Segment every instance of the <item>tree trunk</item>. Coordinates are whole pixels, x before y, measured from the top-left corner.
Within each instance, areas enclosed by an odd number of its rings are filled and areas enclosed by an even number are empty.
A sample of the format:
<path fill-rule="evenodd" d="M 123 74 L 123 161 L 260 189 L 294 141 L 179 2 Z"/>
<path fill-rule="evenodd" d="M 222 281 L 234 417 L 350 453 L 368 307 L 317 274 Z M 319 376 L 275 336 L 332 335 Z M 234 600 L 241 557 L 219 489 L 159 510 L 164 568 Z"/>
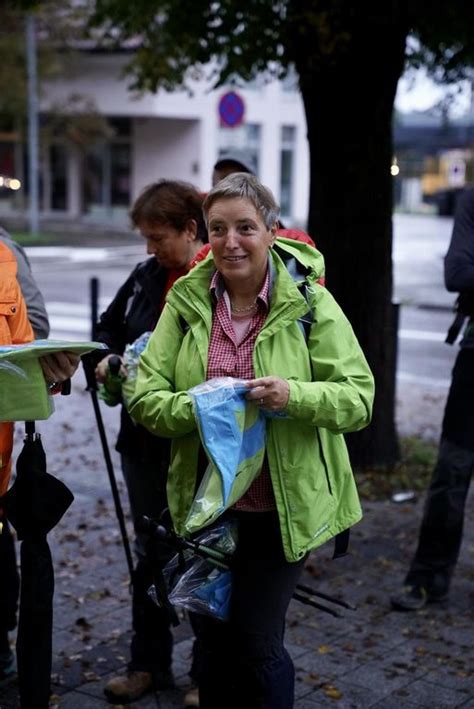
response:
<path fill-rule="evenodd" d="M 396 312 L 392 304 L 392 180 L 390 169 L 393 155 L 391 119 L 397 83 L 402 70 L 406 31 L 401 25 L 391 24 L 389 35 L 370 25 L 370 19 L 350 28 L 352 35 L 350 48 L 323 62 L 316 42 L 305 48 L 318 54 L 315 62 L 309 54 L 302 54 L 297 66 L 307 119 L 311 181 L 308 229 L 326 260 L 326 284 L 350 320 L 375 377 L 376 393 L 372 423 L 366 430 L 346 437 L 354 466 L 381 466 L 394 464 L 399 453 L 395 422 Z"/>

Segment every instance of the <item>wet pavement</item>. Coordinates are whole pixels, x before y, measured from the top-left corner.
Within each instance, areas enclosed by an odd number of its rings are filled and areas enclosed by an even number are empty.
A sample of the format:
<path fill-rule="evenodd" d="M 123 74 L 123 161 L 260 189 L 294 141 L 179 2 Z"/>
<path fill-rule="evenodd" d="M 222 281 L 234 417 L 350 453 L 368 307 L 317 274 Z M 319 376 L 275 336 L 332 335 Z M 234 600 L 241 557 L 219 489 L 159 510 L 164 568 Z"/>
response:
<path fill-rule="evenodd" d="M 399 505 L 388 500 L 364 502 L 364 520 L 352 531 L 350 556 L 332 562 L 330 543 L 312 554 L 304 574 L 305 583 L 356 604 L 357 611 L 343 610 L 340 619 L 291 601 L 286 640 L 296 667 L 296 709 L 311 709 L 318 706 L 357 707 L 474 707 L 474 528 L 472 524 L 473 494 L 468 501 L 466 532 L 449 603 L 446 607 L 432 606 L 412 614 L 391 612 L 388 595 L 400 587 L 408 561 L 414 549 L 423 499 Z M 127 569 L 89 396 L 85 391 L 82 373 L 76 374 L 71 397 L 56 397 L 56 413 L 46 422 L 37 424 L 43 438 L 50 472 L 65 481 L 75 495 L 75 502 L 57 527 L 49 534 L 56 574 L 52 703 L 62 709 L 97 709 L 108 705 L 102 693 L 106 680 L 126 666 L 130 636 L 130 601 Z M 434 393 L 412 385 L 401 385 L 398 392 L 400 429 L 433 437 L 438 434 L 445 392 Z M 167 709 L 182 706 L 182 696 L 189 682 L 191 635 L 186 621 L 175 632 L 174 671 L 178 689 L 144 697 L 132 706 Z M 14 682 L 0 691 L 0 709 L 17 707 L 17 689 Z M 102 408 L 111 443 L 117 428 L 117 410 Z M 116 455 L 113 453 L 125 509 L 127 504 Z"/>
<path fill-rule="evenodd" d="M 446 606 L 433 605 L 415 613 L 396 613 L 390 609 L 389 595 L 401 587 L 408 563 L 414 551 L 423 504 L 423 494 L 412 502 L 396 504 L 388 500 L 364 501 L 364 520 L 352 530 L 349 556 L 332 562 L 332 544 L 315 551 L 309 560 L 302 580 L 318 590 L 345 599 L 358 606 L 356 611 L 343 610 L 339 619 L 292 601 L 288 617 L 286 641 L 296 668 L 296 709 L 330 706 L 346 708 L 474 707 L 474 492 L 467 502 L 465 535 L 450 597 Z M 37 425 L 43 436 L 49 471 L 64 481 L 75 494 L 75 502 L 49 537 L 56 574 L 52 705 L 65 709 L 97 709 L 109 706 L 102 693 L 105 682 L 126 667 L 130 637 L 130 601 L 128 572 L 89 395 L 81 371 L 74 378 L 71 397 L 56 397 L 56 413 L 47 421 Z M 445 383 L 435 387 L 415 381 L 398 381 L 397 420 L 401 435 L 419 435 L 431 440 L 438 439 L 449 375 L 447 371 Z M 185 619 L 175 632 L 174 672 L 177 690 L 149 695 L 131 705 L 142 709 L 182 707 L 182 697 L 189 683 L 191 632 Z M 434 301 L 433 280 L 440 281 L 442 257 L 451 224 L 441 222 L 434 246 L 437 273 L 424 279 L 423 299 L 445 309 L 453 298 L 436 286 L 438 301 Z M 19 706 L 15 682 L 0 690 L 0 709 L 13 709 Z M 118 425 L 118 410 L 101 406 L 112 449 Z M 399 282 L 398 290 L 401 301 L 415 303 L 418 284 L 408 279 Z M 116 453 L 112 452 L 124 506 L 127 512 L 127 500 Z M 395 254 L 399 262 L 410 258 L 409 251 L 400 250 Z M 417 229 L 419 240 L 431 230 Z M 21 446 L 21 430 L 17 430 L 17 452 Z"/>

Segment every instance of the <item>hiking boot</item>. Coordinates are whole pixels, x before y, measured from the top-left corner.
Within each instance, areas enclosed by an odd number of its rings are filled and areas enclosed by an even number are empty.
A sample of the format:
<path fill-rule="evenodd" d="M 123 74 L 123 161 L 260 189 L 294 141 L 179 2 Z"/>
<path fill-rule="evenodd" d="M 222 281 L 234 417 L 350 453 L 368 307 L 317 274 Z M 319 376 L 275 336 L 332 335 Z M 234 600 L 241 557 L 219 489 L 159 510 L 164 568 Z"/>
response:
<path fill-rule="evenodd" d="M 448 597 L 448 593 L 434 593 L 419 585 L 412 585 L 405 587 L 401 593 L 391 596 L 390 600 L 393 609 L 405 611 L 414 611 L 422 609 L 429 603 L 440 603 L 446 601 Z"/>
<path fill-rule="evenodd" d="M 196 707 L 198 708 L 200 706 L 199 701 L 199 691 L 197 686 L 191 686 L 187 691 L 183 699 L 183 706 L 187 708 Z"/>
<path fill-rule="evenodd" d="M 153 690 L 153 681 L 151 672 L 135 671 L 128 671 L 125 675 L 121 675 L 114 677 L 108 681 L 104 688 L 104 692 L 109 702 L 117 704 L 128 703 L 135 701 Z"/>

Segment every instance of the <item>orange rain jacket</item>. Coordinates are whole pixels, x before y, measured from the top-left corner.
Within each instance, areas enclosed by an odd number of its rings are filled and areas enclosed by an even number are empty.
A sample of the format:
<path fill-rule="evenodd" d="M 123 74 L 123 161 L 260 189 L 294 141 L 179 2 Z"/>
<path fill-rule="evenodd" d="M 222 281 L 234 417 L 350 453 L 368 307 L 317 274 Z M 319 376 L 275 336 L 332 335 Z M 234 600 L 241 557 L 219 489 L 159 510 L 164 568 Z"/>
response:
<path fill-rule="evenodd" d="M 0 241 L 0 345 L 15 344 L 23 344 L 34 339 L 33 331 L 27 317 L 27 309 L 16 278 L 17 272 L 17 264 L 14 253 Z M 0 422 L 0 497 L 7 491 L 11 469 L 11 458 L 13 442 L 13 423 L 7 422 Z"/>

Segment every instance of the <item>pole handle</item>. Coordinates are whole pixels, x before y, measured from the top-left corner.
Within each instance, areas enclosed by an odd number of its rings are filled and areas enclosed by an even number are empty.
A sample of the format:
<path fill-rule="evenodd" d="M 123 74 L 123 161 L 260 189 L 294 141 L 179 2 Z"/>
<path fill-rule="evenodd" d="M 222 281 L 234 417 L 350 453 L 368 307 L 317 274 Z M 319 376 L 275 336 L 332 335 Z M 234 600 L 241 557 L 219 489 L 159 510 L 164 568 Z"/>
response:
<path fill-rule="evenodd" d="M 109 358 L 108 363 L 108 367 L 110 374 L 114 376 L 118 375 L 120 370 L 121 364 L 121 360 L 119 356 L 118 355 L 114 355 Z"/>

